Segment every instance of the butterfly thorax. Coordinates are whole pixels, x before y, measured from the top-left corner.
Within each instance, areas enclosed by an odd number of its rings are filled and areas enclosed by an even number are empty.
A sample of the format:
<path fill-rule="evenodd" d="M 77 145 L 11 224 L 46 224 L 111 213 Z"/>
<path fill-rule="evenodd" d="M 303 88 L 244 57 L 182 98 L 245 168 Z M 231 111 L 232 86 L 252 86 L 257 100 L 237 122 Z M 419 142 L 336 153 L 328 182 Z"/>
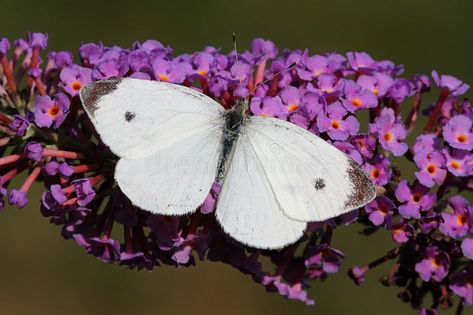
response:
<path fill-rule="evenodd" d="M 248 102 L 245 98 L 241 100 L 237 101 L 235 105 L 231 109 L 226 111 L 223 113 L 225 122 L 222 138 L 223 149 L 220 157 L 219 164 L 217 172 L 217 182 L 221 183 L 221 181 L 224 177 L 226 172 L 229 157 L 232 155 L 233 149 L 238 138 L 241 127 L 245 120 L 245 113 L 248 108 Z"/>

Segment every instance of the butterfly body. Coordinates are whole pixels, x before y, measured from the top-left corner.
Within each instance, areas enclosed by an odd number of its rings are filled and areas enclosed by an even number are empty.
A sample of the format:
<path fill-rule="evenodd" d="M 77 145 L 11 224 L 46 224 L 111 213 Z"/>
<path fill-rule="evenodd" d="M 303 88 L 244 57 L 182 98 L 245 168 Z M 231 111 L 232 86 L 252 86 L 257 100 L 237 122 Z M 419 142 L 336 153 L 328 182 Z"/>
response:
<path fill-rule="evenodd" d="M 219 167 L 218 167 L 216 179 L 217 183 L 221 183 L 225 175 L 225 171 L 228 164 L 229 156 L 231 156 L 232 150 L 234 148 L 235 142 L 240 134 L 240 130 L 245 121 L 245 112 L 248 107 L 248 102 L 245 100 L 239 100 L 233 108 L 226 111 L 222 114 L 223 118 L 225 122 L 225 126 L 223 130 L 222 139 L 222 153 L 220 157 Z"/>
<path fill-rule="evenodd" d="M 193 89 L 168 83 L 124 78 L 98 81 L 82 89 L 80 94 L 83 105 L 102 140 L 120 158 L 115 168 L 115 178 L 121 189 L 134 205 L 144 210 L 165 215 L 181 215 L 193 212 L 203 203 L 215 181 L 221 185 L 215 213 L 217 220 L 225 231 L 236 240 L 254 247 L 268 249 L 281 248 L 302 238 L 308 222 L 326 220 L 363 206 L 375 197 L 374 186 L 360 167 L 353 160 L 325 141 L 308 131 L 286 121 L 270 117 L 247 116 L 248 101 L 239 100 L 232 109 L 226 110 L 211 98 Z"/>

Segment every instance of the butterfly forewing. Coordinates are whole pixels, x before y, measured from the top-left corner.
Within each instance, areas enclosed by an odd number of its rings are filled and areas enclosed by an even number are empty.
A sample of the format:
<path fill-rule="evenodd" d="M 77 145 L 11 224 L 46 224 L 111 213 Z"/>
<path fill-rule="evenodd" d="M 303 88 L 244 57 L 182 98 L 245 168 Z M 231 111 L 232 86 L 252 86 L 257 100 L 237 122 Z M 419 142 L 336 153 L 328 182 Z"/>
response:
<path fill-rule="evenodd" d="M 162 82 L 142 80 L 130 78 L 117 78 L 96 82 L 82 89 L 80 93 L 84 107 L 104 143 L 118 156 L 133 159 L 139 159 L 153 153 L 158 150 L 195 134 L 203 132 L 220 124 L 223 108 L 213 100 L 205 95 L 186 87 Z"/>
<path fill-rule="evenodd" d="M 261 164 L 263 169 L 262 173 L 266 174 L 269 183 L 285 215 L 292 219 L 306 222 L 326 220 L 358 208 L 372 200 L 375 196 L 375 187 L 360 167 L 353 160 L 333 146 L 306 130 L 286 121 L 273 118 L 253 116 L 249 118 L 243 129 Z"/>

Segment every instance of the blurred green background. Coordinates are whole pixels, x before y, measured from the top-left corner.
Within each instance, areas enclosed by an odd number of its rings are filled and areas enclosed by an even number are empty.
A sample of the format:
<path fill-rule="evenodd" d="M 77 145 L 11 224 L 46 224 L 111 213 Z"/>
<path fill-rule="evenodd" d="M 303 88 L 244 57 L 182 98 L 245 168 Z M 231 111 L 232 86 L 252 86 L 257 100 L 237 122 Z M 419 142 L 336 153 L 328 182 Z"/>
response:
<path fill-rule="evenodd" d="M 192 52 L 208 45 L 220 47 L 225 51 L 232 49 L 231 32 L 237 32 L 239 49 L 247 49 L 253 37 L 271 38 L 280 48 L 309 48 L 311 53 L 358 50 L 368 51 L 375 59 L 389 59 L 405 65 L 409 75 L 417 72 L 428 73 L 433 69 L 456 76 L 468 82 L 473 83 L 472 0 L 440 1 L 425 0 L 371 1 L 336 0 L 272 1 L 141 1 L 137 0 L 117 1 L 35 1 L 31 0 L 13 1 L 1 0 L 0 35 L 13 39 L 22 36 L 29 30 L 49 33 L 50 49 L 76 51 L 81 41 L 102 41 L 107 45 L 129 46 L 133 41 L 153 38 L 173 47 L 176 53 Z M 85 253 L 72 242 L 63 240 L 58 229 L 41 216 L 38 209 L 40 186 L 30 195 L 31 205 L 21 210 L 9 208 L 0 215 L 0 314 L 143 314 L 414 314 L 413 310 L 396 298 L 397 289 L 383 287 L 376 280 L 389 269 L 389 263 L 370 273 L 365 284 L 358 288 L 345 276 L 349 265 L 367 263 L 382 255 L 393 246 L 389 235 L 379 233 L 367 238 L 358 234 L 358 225 L 336 229 L 334 245 L 347 254 L 343 271 L 324 282 L 314 282 L 310 294 L 316 299 L 316 307 L 310 307 L 266 292 L 250 278 L 227 266 L 213 263 L 201 263 L 190 269 L 158 268 L 153 273 L 132 271 L 102 263 Z M 473 314 L 470 308 L 465 313 Z"/>

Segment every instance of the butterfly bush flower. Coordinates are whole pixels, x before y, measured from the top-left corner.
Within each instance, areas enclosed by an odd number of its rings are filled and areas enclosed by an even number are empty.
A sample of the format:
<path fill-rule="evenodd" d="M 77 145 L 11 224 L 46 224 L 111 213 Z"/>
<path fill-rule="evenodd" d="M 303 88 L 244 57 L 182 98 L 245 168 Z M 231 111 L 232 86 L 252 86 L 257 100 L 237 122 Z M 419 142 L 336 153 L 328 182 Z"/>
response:
<path fill-rule="evenodd" d="M 448 123 L 443 127 L 443 135 L 448 144 L 454 148 L 459 149 L 470 151 L 473 149 L 473 125 L 472 120 L 467 116 L 463 115 L 459 115 L 450 119 Z"/>
<path fill-rule="evenodd" d="M 72 97 L 78 95 L 81 88 L 92 82 L 92 70 L 88 68 L 80 67 L 76 65 L 71 66 L 63 69 L 60 74 L 61 84 L 62 88 Z"/>
<path fill-rule="evenodd" d="M 404 76 L 404 67 L 387 60 L 379 60 L 365 52 L 327 53 L 280 49 L 270 40 L 258 38 L 251 43 L 251 49 L 238 54 L 209 46 L 199 51 L 175 56 L 171 48 L 154 39 L 133 43 L 131 47 L 107 46 L 101 43 L 82 43 L 76 54 L 66 51 L 47 51 L 49 37 L 43 33 L 28 33 L 26 38 L 14 40 L 0 37 L 0 148 L 0 211 L 4 211 L 6 203 L 23 209 L 30 203 L 29 190 L 35 182 L 44 183 L 39 212 L 52 223 L 61 227 L 61 235 L 100 261 L 130 269 L 151 270 L 160 266 L 190 267 L 204 260 L 222 263 L 237 269 L 270 292 L 311 305 L 315 303 L 308 291 L 312 282 L 329 279 L 346 265 L 343 249 L 331 246 L 338 224 L 350 225 L 351 230 L 362 227 L 362 234 L 371 238 L 375 231 L 391 236 L 392 249 L 370 262 L 360 261 L 349 269 L 348 275 L 358 285 L 372 280 L 370 271 L 383 264 L 390 264 L 389 272 L 380 279 L 383 285 L 400 287 L 399 297 L 423 314 L 438 314 L 440 309 L 450 308 L 456 302 L 458 314 L 473 303 L 473 209 L 471 202 L 473 163 L 473 110 L 468 99 L 463 96 L 469 89 L 468 84 L 452 76 L 443 74 Z M 215 183 L 199 210 L 190 215 L 178 216 L 155 215 L 135 207 L 115 184 L 113 170 L 118 159 L 99 139 L 81 105 L 78 95 L 80 89 L 92 82 L 113 77 L 130 77 L 181 84 L 204 93 L 229 110 L 240 98 L 248 98 L 250 105 L 247 115 L 269 116 L 289 121 L 321 137 L 349 156 L 361 166 L 377 187 L 377 197 L 362 208 L 327 221 L 310 223 L 304 235 L 298 242 L 279 250 L 259 250 L 237 243 L 224 233 L 213 216 L 221 187 Z M 431 104 L 426 103 L 426 94 L 437 99 Z M 425 124 L 418 118 L 426 114 Z"/>
<path fill-rule="evenodd" d="M 348 115 L 347 117 L 347 111 L 345 110 L 340 102 L 336 102 L 327 107 L 327 111 L 326 114 L 320 114 L 317 119 L 317 124 L 321 132 L 326 132 L 332 139 L 337 140 L 345 140 L 351 135 L 355 135 L 358 131 L 360 126 L 359 123 L 354 116 Z"/>
<path fill-rule="evenodd" d="M 70 101 L 68 97 L 63 93 L 59 93 L 54 96 L 53 100 L 50 96 L 39 96 L 35 99 L 34 110 L 34 116 L 35 124 L 39 127 L 49 127 L 53 126 L 57 128 L 62 124 L 69 112 Z"/>
<path fill-rule="evenodd" d="M 436 200 L 435 194 L 429 193 L 429 189 L 420 183 L 416 182 L 410 187 L 407 181 L 403 181 L 398 184 L 395 193 L 396 199 L 402 204 L 398 207 L 399 213 L 405 218 L 415 218 L 420 219 L 421 215 L 421 211 L 426 211 L 432 208 Z"/>
<path fill-rule="evenodd" d="M 473 207 L 469 205 L 469 202 L 461 196 L 455 196 L 450 198 L 448 202 L 453 211 L 446 212 L 446 211 L 441 214 L 442 218 L 442 222 L 440 224 L 440 229 L 444 234 L 449 236 L 455 238 L 461 237 L 467 235 L 473 226 Z"/>
<path fill-rule="evenodd" d="M 435 247 L 429 247 L 425 249 L 424 258 L 419 262 L 415 265 L 415 269 L 419 274 L 420 278 L 425 281 L 429 281 L 431 279 L 438 282 L 442 281 L 444 279 L 448 272 L 450 261 L 448 254 L 440 250 Z"/>
<path fill-rule="evenodd" d="M 408 148 L 407 144 L 402 142 L 406 138 L 407 134 L 405 129 L 403 125 L 395 118 L 395 114 L 393 108 L 384 108 L 381 112 L 380 116 L 375 119 L 374 123 L 369 125 L 369 130 L 372 135 L 377 138 L 383 149 L 387 150 L 391 152 L 396 156 L 401 156 L 407 152 Z"/>

